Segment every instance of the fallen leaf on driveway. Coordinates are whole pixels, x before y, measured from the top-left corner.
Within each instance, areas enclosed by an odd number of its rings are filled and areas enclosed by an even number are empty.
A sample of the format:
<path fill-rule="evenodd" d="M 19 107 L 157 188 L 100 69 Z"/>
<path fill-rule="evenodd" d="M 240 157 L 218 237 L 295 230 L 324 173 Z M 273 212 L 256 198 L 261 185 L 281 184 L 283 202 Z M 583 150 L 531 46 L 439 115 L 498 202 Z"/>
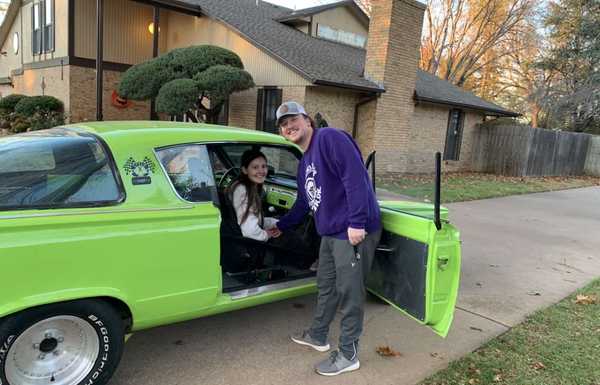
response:
<path fill-rule="evenodd" d="M 480 282 L 476 282 L 476 286 L 481 287 L 482 287 L 482 283 Z"/>
<path fill-rule="evenodd" d="M 470 325 L 470 329 L 473 330 L 481 332 L 484 330 L 477 327 L 471 326 Z"/>
<path fill-rule="evenodd" d="M 536 291 L 531 291 L 527 293 L 528 295 L 533 296 L 541 296 L 541 293 Z"/>
<path fill-rule="evenodd" d="M 434 358 L 444 359 L 444 357 L 441 353 L 433 352 L 429 354 L 431 355 L 430 356 Z"/>
<path fill-rule="evenodd" d="M 576 296 L 576 298 L 575 303 L 585 305 L 596 304 L 598 300 L 596 296 L 594 295 L 588 295 L 580 294 Z"/>
<path fill-rule="evenodd" d="M 545 369 L 545 365 L 541 362 L 537 362 L 535 363 L 531 366 L 531 367 L 536 370 Z"/>
<path fill-rule="evenodd" d="M 399 357 L 403 355 L 401 353 L 394 350 L 388 346 L 380 346 L 376 348 L 376 352 L 380 355 L 386 357 Z"/>

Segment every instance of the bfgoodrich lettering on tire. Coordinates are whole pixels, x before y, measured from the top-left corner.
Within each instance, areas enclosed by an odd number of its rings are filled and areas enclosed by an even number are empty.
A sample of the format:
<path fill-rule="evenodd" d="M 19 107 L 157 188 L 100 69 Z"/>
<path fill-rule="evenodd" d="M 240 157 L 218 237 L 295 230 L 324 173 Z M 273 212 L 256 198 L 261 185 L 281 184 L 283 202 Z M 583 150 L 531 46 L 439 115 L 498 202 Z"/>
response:
<path fill-rule="evenodd" d="M 124 327 L 120 315 L 107 303 L 97 300 L 83 300 L 46 305 L 23 311 L 0 320 L 0 385 L 101 385 L 107 383 L 119 363 L 123 349 Z"/>

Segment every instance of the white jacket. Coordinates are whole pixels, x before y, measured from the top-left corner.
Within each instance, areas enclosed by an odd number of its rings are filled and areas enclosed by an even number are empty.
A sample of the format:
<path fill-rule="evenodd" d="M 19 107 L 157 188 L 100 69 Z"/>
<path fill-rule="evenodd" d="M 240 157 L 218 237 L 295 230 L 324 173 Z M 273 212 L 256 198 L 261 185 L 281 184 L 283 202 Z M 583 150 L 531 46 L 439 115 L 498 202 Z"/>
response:
<path fill-rule="evenodd" d="M 243 236 L 249 238 L 261 241 L 267 241 L 269 237 L 266 231 L 260 227 L 260 222 L 258 216 L 251 211 L 249 213 L 244 223 L 240 223 L 247 207 L 247 191 L 245 185 L 238 185 L 233 192 L 232 203 L 235 209 L 238 225 L 240 225 L 241 231 Z M 264 219 L 264 228 L 269 229 L 275 226 L 278 220 L 276 218 L 266 217 Z"/>

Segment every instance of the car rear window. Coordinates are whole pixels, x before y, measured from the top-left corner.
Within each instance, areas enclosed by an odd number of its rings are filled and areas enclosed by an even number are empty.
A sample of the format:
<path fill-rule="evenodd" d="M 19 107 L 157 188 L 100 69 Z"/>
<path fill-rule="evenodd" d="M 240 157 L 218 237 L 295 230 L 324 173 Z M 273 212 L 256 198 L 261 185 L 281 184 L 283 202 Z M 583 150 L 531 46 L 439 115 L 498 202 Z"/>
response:
<path fill-rule="evenodd" d="M 122 200 L 123 194 L 109 154 L 102 142 L 95 136 L 66 129 L 53 129 L 8 137 L 0 140 L 0 210 L 13 209 L 76 207 L 98 206 L 113 204 Z"/>

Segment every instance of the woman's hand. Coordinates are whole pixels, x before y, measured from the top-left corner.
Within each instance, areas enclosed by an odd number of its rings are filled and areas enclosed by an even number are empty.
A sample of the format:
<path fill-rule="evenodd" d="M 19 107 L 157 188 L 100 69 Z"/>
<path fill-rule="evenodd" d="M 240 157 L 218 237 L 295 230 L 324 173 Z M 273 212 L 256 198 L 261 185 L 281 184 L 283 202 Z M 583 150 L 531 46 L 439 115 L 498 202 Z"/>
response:
<path fill-rule="evenodd" d="M 270 238 L 275 238 L 279 237 L 282 233 L 276 226 L 266 230 Z"/>

